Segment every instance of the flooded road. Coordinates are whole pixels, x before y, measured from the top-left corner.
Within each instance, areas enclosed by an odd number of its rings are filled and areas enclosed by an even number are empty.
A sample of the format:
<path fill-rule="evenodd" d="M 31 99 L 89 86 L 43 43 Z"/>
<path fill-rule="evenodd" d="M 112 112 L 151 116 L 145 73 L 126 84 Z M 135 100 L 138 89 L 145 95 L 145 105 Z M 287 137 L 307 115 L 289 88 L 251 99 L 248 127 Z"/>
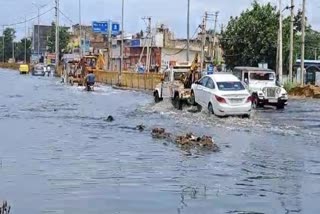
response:
<path fill-rule="evenodd" d="M 207 112 L 195 113 L 175 111 L 167 101 L 156 105 L 152 104 L 152 97 L 143 93 L 128 91 L 118 91 L 106 86 L 98 87 L 94 93 L 88 93 L 79 88 L 67 87 L 59 83 L 59 79 L 44 77 L 21 76 L 16 72 L 1 70 L 0 100 L 0 197 L 9 201 L 12 206 L 12 213 L 55 214 L 65 213 L 90 214 L 112 213 L 133 214 L 175 213 L 179 214 L 210 213 L 318 213 L 320 206 L 318 202 L 320 198 L 320 123 L 319 100 L 293 100 L 285 111 L 265 110 L 255 112 L 252 119 L 224 118 L 208 117 Z M 152 139 L 150 132 L 153 127 L 165 127 L 174 134 L 184 134 L 189 131 L 199 135 L 211 135 L 222 150 L 218 153 L 195 152 L 191 154 L 163 141 Z M 138 124 L 145 124 L 146 130 L 142 132 L 133 129 Z M 113 115 L 116 120 L 112 123 L 106 122 L 107 115 Z"/>

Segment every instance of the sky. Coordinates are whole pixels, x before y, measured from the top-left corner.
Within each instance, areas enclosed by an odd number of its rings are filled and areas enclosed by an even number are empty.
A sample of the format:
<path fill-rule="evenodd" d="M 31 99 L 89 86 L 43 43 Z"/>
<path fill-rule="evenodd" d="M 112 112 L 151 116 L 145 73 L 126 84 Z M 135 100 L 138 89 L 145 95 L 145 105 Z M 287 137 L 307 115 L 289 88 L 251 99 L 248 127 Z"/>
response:
<path fill-rule="evenodd" d="M 146 28 L 146 25 L 142 19 L 144 17 L 151 16 L 153 25 L 163 23 L 175 32 L 175 36 L 181 38 L 186 36 L 186 22 L 187 0 L 125 0 L 125 19 L 124 23 L 125 32 L 134 33 Z M 91 25 L 92 21 L 101 21 L 108 20 L 121 21 L 121 0 L 60 0 L 60 10 L 64 15 L 60 14 L 60 25 L 69 25 L 79 23 L 79 1 L 81 1 L 81 18 L 83 24 Z M 250 6 L 253 0 L 191 0 L 190 27 L 190 32 L 192 36 L 200 23 L 205 12 L 213 13 L 219 10 L 218 23 L 219 30 L 222 25 L 226 26 L 230 17 L 240 15 L 241 12 Z M 0 0 L 0 26 L 23 21 L 27 16 L 27 20 L 37 16 L 38 9 L 35 5 L 41 6 L 45 5 L 39 12 L 44 13 L 54 7 L 54 0 Z M 320 31 L 320 0 L 307 0 L 307 6 L 306 14 L 311 25 L 315 29 Z M 50 24 L 54 18 L 54 12 L 53 10 L 40 17 L 40 24 Z M 14 25 L 17 32 L 17 37 L 20 38 L 25 35 L 25 24 Z M 302 0 L 295 0 L 295 11 L 301 8 Z M 262 3 L 270 2 L 274 5 L 278 4 L 278 0 L 257 0 Z M 37 18 L 28 22 L 27 26 L 31 28 L 32 24 L 37 24 Z M 283 7 L 290 5 L 290 0 L 282 0 Z M 214 23 L 213 19 L 208 21 L 208 27 L 213 29 Z M 289 11 L 285 11 L 283 15 L 289 15 Z"/>

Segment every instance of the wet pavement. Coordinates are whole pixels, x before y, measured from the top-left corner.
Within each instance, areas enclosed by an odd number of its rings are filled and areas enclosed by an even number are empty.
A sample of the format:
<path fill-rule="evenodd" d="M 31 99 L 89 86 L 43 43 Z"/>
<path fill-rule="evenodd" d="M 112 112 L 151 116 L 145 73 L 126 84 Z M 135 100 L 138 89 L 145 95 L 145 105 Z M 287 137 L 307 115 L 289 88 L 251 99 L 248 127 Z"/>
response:
<path fill-rule="evenodd" d="M 1 69 L 0 76 L 0 198 L 6 199 L 12 207 L 12 213 L 54 214 L 67 213 L 87 214 L 114 213 L 128 214 L 173 213 L 209 213 L 318 213 L 320 206 L 318 202 L 320 198 L 320 117 L 318 100 L 292 100 L 285 111 L 278 111 L 271 109 L 256 111 L 251 119 L 209 117 L 206 112 L 192 113 L 186 110 L 180 112 L 173 109 L 168 101 L 154 105 L 151 96 L 140 92 L 126 91 L 118 91 L 106 86 L 97 87 L 95 92 L 89 93 L 75 87 L 67 87 L 59 83 L 59 79 L 44 77 L 21 76 L 15 72 Z M 150 133 L 154 127 L 164 127 L 169 131 L 177 135 L 192 132 L 199 136 L 211 135 L 220 148 L 220 152 L 185 151 L 162 140 L 153 139 Z M 147 129 L 141 132 L 133 128 L 142 123 Z M 105 120 L 111 114 L 116 121 L 110 123 Z"/>

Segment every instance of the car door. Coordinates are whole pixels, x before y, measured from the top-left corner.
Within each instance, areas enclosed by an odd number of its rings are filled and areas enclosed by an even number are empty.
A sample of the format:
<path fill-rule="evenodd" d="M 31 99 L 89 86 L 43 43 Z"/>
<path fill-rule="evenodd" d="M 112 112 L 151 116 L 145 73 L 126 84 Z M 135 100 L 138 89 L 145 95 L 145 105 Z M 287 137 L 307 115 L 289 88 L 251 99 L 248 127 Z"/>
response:
<path fill-rule="evenodd" d="M 214 95 L 215 85 L 213 79 L 209 77 L 206 83 L 205 87 L 203 91 L 203 99 L 204 105 L 208 105 L 212 96 Z"/>
<path fill-rule="evenodd" d="M 195 101 L 201 105 L 203 105 L 203 98 L 204 94 L 205 86 L 208 80 L 208 77 L 204 76 L 206 77 L 201 78 L 198 82 L 198 84 L 197 84 L 195 89 L 194 90 L 195 97 Z"/>

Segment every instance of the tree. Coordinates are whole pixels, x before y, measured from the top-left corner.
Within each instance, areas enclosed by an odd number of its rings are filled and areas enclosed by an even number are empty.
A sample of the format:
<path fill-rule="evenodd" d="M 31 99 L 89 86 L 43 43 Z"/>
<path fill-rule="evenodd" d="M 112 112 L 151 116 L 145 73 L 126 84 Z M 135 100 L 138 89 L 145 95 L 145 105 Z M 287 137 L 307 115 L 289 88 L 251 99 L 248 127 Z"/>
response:
<path fill-rule="evenodd" d="M 278 25 L 278 14 L 275 7 L 274 7 L 269 3 L 265 5 L 260 5 L 258 2 L 254 1 L 252 5 L 252 9 L 248 9 L 241 13 L 240 17 L 231 17 L 227 27 L 222 36 L 221 43 L 225 53 L 225 59 L 226 63 L 230 68 L 238 65 L 251 66 L 257 66 L 261 62 L 267 62 L 271 68 L 275 68 L 276 66 L 277 39 Z"/>
<path fill-rule="evenodd" d="M 16 33 L 14 29 L 12 28 L 6 28 L 3 33 L 3 34 L 1 38 L 1 47 L 0 52 L 1 60 L 0 58 L 1 62 L 3 58 L 3 54 L 5 57 L 5 61 L 8 61 L 11 57 L 12 59 L 12 44 L 15 38 L 15 33 Z M 3 51 L 3 35 L 4 37 L 4 54 Z"/>
<path fill-rule="evenodd" d="M 27 38 L 22 38 L 20 42 L 16 43 L 16 47 L 15 49 L 16 53 L 15 56 L 17 61 L 24 61 L 25 55 L 25 39 L 26 41 L 26 48 L 27 56 L 26 54 L 27 60 L 27 62 L 29 62 L 31 57 L 31 48 L 32 42 L 31 40 Z"/>
<path fill-rule="evenodd" d="M 68 44 L 69 42 L 70 36 L 67 30 L 67 28 L 61 27 L 59 29 L 59 53 L 63 53 L 67 51 Z M 48 36 L 48 51 L 52 53 L 55 52 L 55 41 L 56 37 L 55 34 L 56 28 L 55 23 L 52 23 L 52 26 Z"/>

